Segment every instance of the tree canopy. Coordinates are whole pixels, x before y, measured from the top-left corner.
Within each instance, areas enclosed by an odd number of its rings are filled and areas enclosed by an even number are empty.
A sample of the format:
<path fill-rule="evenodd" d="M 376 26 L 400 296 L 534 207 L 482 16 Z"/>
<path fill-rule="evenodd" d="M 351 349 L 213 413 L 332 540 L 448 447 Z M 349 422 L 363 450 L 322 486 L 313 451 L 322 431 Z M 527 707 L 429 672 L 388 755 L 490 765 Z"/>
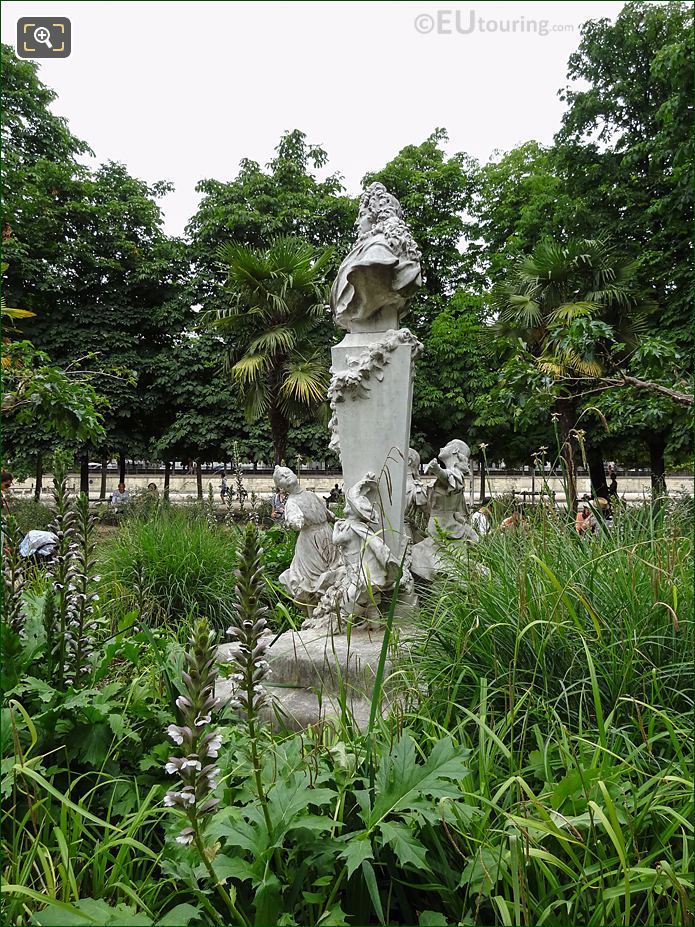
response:
<path fill-rule="evenodd" d="M 655 470 L 688 461 L 691 450 L 687 405 L 678 399 L 692 391 L 690 292 L 692 257 L 692 10 L 684 3 L 628 3 L 615 18 L 585 22 L 559 94 L 565 108 L 552 145 L 529 138 L 479 164 L 466 152 L 451 152 L 447 131 L 438 127 L 365 174 L 363 185 L 379 180 L 399 199 L 422 254 L 425 283 L 404 320 L 426 345 L 418 364 L 413 411 L 413 440 L 427 455 L 455 434 L 510 461 L 529 461 L 537 446 L 552 441 L 555 401 L 573 398 L 567 431 L 581 429 L 598 473 L 603 454 L 649 460 Z M 6 260 L 6 304 L 33 315 L 15 319 L 5 333 L 10 342 L 30 340 L 60 372 L 82 357 L 103 404 L 93 406 L 104 417 L 97 429 L 75 432 L 77 454 L 228 459 L 235 443 L 249 459 L 329 458 L 327 428 L 315 415 L 325 389 L 331 346 L 341 337 L 329 316 L 324 290 L 354 239 L 357 200 L 330 163 L 327 149 L 297 128 L 283 132 L 268 165 L 244 158 L 231 178 L 200 179 L 200 203 L 181 240 L 163 233 L 160 200 L 172 187 L 165 181 L 145 182 L 112 160 L 92 169 L 83 160 L 89 149 L 51 109 L 56 94 L 40 80 L 38 68 L 3 45 L 3 241 Z M 14 416 L 15 447 L 39 449 Z M 298 265 L 281 267 L 277 252 L 290 242 Z M 590 264 L 602 280 L 584 278 Z"/>

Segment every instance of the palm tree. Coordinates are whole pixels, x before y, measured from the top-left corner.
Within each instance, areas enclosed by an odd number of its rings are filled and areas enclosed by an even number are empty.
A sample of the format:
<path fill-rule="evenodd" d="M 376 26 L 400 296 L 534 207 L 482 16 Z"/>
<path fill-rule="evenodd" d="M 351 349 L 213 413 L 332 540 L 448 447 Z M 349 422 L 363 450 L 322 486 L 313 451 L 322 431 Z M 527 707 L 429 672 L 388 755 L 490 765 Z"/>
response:
<path fill-rule="evenodd" d="M 550 240 L 539 242 L 532 254 L 520 257 L 507 279 L 494 287 L 493 298 L 498 314 L 497 330 L 522 341 L 535 358 L 538 368 L 560 385 L 555 410 L 560 430 L 563 456 L 567 477 L 568 507 L 576 508 L 576 487 L 573 444 L 576 439 L 579 401 L 576 380 L 580 378 L 602 376 L 607 365 L 616 361 L 616 345 L 629 345 L 641 327 L 643 313 L 649 306 L 635 291 L 633 283 L 634 265 L 620 257 L 605 239 L 580 239 L 563 244 Z"/>
<path fill-rule="evenodd" d="M 230 299 L 228 306 L 213 313 L 209 320 L 216 329 L 231 337 L 226 360 L 233 380 L 241 389 L 247 418 L 252 422 L 267 414 L 271 428 L 276 464 L 284 460 L 290 422 L 304 418 L 318 410 L 324 404 L 329 378 L 326 349 L 322 345 L 320 327 L 326 316 L 327 297 L 325 276 L 332 256 L 332 249 L 317 249 L 302 239 L 283 237 L 273 240 L 267 250 L 231 242 L 221 247 L 218 253 L 228 272 L 227 282 Z"/>

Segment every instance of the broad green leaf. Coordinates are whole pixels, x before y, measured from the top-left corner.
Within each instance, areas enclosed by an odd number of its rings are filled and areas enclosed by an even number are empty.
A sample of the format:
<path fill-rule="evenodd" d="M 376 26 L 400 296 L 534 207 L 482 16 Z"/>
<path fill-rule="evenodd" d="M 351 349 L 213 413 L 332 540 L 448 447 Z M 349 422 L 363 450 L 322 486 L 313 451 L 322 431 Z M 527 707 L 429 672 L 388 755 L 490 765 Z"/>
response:
<path fill-rule="evenodd" d="M 72 911 L 62 910 L 54 907 L 48 908 L 38 914 L 34 915 L 33 922 L 44 927 L 71 927 L 88 924 L 98 927 L 150 927 L 152 920 L 145 914 L 136 912 L 134 908 L 124 904 L 117 904 L 114 908 L 102 899 L 83 898 L 76 902 Z"/>
<path fill-rule="evenodd" d="M 393 751 L 383 757 L 378 771 L 376 785 L 377 797 L 366 825 L 371 829 L 390 814 L 404 811 L 416 807 L 424 796 L 432 798 L 458 798 L 461 790 L 450 780 L 457 780 L 465 777 L 469 771 L 465 762 L 468 751 L 462 748 L 456 748 L 450 738 L 446 737 L 437 742 L 425 764 L 417 764 L 415 746 L 410 736 L 404 733 Z"/>
<path fill-rule="evenodd" d="M 276 924 L 282 908 L 281 886 L 279 880 L 271 874 L 266 877 L 258 888 L 254 899 L 256 914 L 255 921 L 257 925 L 269 925 Z"/>
<path fill-rule="evenodd" d="M 447 927 L 448 922 L 442 913 L 429 910 L 421 911 L 418 918 L 418 924 L 422 927 Z"/>
<path fill-rule="evenodd" d="M 348 923 L 346 914 L 339 903 L 335 903 L 329 910 L 325 912 L 317 922 L 317 927 L 347 927 Z"/>
<path fill-rule="evenodd" d="M 186 903 L 177 905 L 173 908 L 162 918 L 156 922 L 156 927 L 187 927 L 191 920 L 200 917 L 201 911 L 199 907 Z"/>
<path fill-rule="evenodd" d="M 392 847 L 402 867 L 410 865 L 427 872 L 430 868 L 426 858 L 426 849 L 406 825 L 399 823 L 382 821 L 379 826 L 384 842 Z"/>
<path fill-rule="evenodd" d="M 465 867 L 459 883 L 460 886 L 468 886 L 472 895 L 480 894 L 489 896 L 496 885 L 508 872 L 509 851 L 503 851 L 501 847 L 494 850 L 483 847 L 478 850 L 473 858 Z"/>
<path fill-rule="evenodd" d="M 255 877 L 251 864 L 245 860 L 228 856 L 224 854 L 218 854 L 212 861 L 213 868 L 218 879 L 223 884 L 230 879 L 235 879 L 240 881 L 244 881 Z M 205 873 L 201 873 L 202 877 L 205 877 Z"/>
<path fill-rule="evenodd" d="M 362 863 L 362 870 L 369 893 L 371 899 L 380 924 L 385 924 L 385 918 L 373 867 L 369 861 L 365 859 Z"/>
<path fill-rule="evenodd" d="M 337 794 L 331 789 L 310 786 L 309 774 L 305 771 L 297 771 L 292 774 L 289 780 L 279 780 L 269 792 L 268 799 L 270 816 L 273 827 L 273 839 L 277 844 L 291 828 L 302 827 L 302 820 L 304 816 L 308 816 L 307 808 L 311 805 L 322 806 L 333 800 Z"/>
<path fill-rule="evenodd" d="M 352 835 L 348 844 L 340 851 L 339 856 L 346 861 L 348 878 L 352 875 L 357 868 L 366 860 L 373 859 L 373 852 L 370 840 L 366 837 L 357 838 Z"/>

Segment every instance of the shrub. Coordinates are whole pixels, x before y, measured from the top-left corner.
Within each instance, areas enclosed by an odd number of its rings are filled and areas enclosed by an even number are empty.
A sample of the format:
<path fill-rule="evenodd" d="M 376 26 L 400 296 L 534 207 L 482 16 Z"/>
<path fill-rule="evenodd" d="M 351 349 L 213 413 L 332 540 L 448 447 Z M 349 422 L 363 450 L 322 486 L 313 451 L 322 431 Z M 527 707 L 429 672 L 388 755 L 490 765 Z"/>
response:
<path fill-rule="evenodd" d="M 29 530 L 49 530 L 53 519 L 53 514 L 50 507 L 34 499 L 21 499 L 11 498 L 10 505 L 10 510 L 15 519 L 20 538 L 24 536 Z"/>
<path fill-rule="evenodd" d="M 227 528 L 212 528 L 200 514 L 195 518 L 189 507 L 177 508 L 162 505 L 152 517 L 142 519 L 131 517 L 125 519 L 117 536 L 102 552 L 106 596 L 119 610 L 136 608 L 138 594 L 144 598 L 150 623 L 157 624 L 167 621 L 178 621 L 194 615 L 204 616 L 216 627 L 224 626 L 235 582 L 234 575 L 237 533 Z"/>

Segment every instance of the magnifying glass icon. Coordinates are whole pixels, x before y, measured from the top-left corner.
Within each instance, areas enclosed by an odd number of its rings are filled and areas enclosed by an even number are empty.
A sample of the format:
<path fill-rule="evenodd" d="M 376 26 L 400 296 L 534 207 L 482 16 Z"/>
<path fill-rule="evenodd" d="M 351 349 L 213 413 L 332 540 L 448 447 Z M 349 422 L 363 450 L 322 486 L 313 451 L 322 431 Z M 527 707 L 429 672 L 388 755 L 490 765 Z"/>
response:
<path fill-rule="evenodd" d="M 43 26 L 39 26 L 34 31 L 33 36 L 35 41 L 39 43 L 44 44 L 50 49 L 53 49 L 50 39 L 50 33 L 49 29 Z"/>

